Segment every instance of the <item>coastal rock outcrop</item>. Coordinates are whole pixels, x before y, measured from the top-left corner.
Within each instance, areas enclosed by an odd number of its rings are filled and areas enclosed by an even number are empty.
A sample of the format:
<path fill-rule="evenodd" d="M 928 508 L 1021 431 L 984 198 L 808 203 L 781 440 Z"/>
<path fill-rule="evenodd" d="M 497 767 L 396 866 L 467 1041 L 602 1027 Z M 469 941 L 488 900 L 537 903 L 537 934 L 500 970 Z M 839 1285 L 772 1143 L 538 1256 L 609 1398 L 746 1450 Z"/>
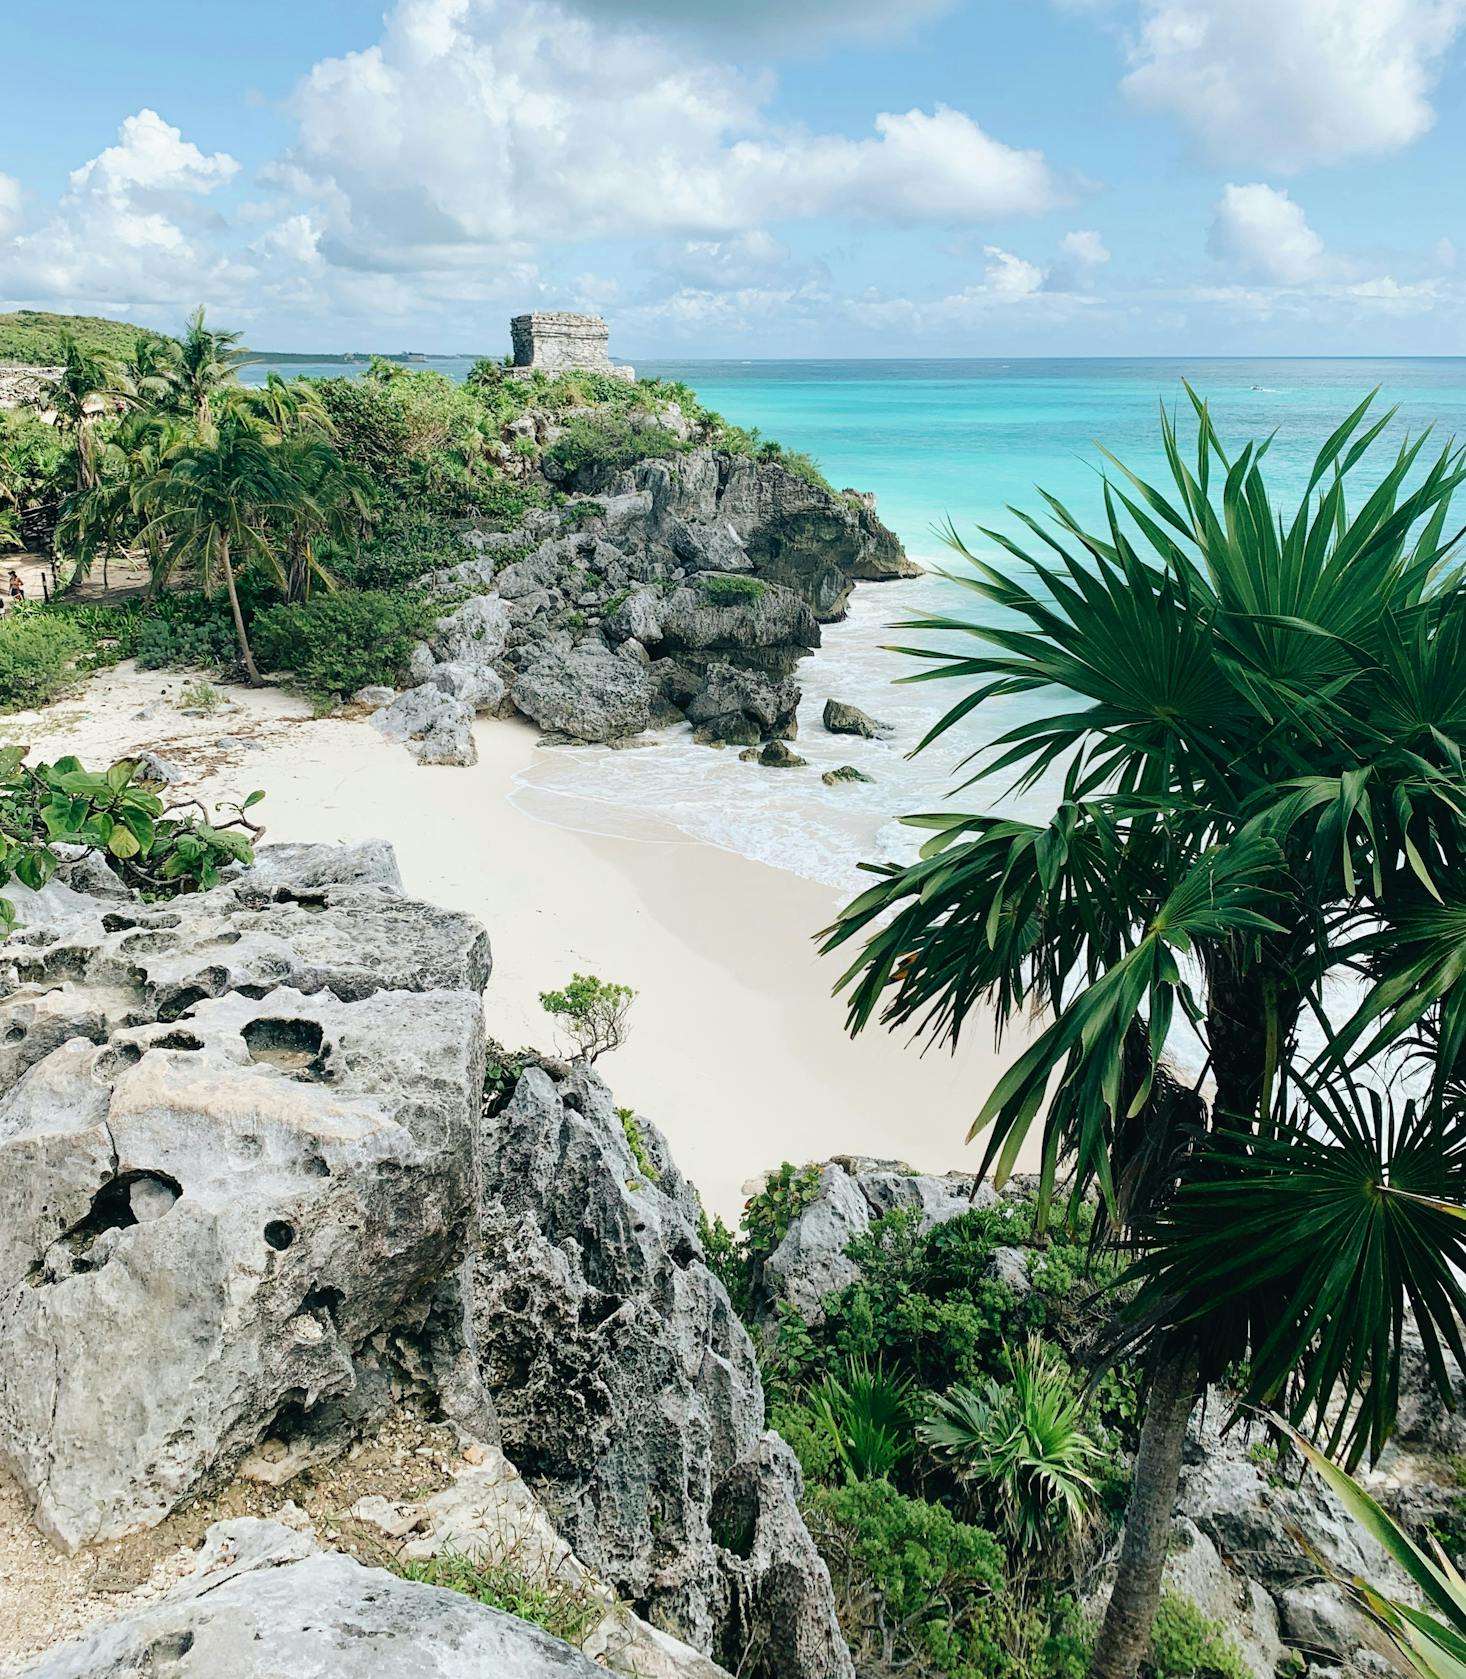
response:
<path fill-rule="evenodd" d="M 680 696 L 686 717 L 705 741 L 733 744 L 753 744 L 766 739 L 786 739 L 795 737 L 801 690 L 790 678 L 776 679 L 719 660 L 709 665 L 700 681 L 689 677 L 682 667 L 672 667 L 686 688 L 670 689 L 664 684 L 662 691 L 675 699 Z"/>
<path fill-rule="evenodd" d="M 64 1548 L 154 1523 L 265 1440 L 283 1474 L 344 1443 L 388 1403 L 414 1395 L 482 1427 L 492 1424 L 465 1347 L 461 1279 L 476 1188 L 474 1140 L 483 1058 L 480 993 L 490 971 L 487 937 L 471 919 L 403 898 L 382 847 L 263 850 L 259 869 L 206 893 L 155 906 L 80 892 L 60 881 L 15 898 L 25 928 L 0 950 L 0 1031 L 10 1043 L 0 1096 L 0 1452 L 33 1502 L 37 1523 Z"/>
<path fill-rule="evenodd" d="M 706 741 L 751 744 L 784 732 L 784 721 L 757 722 L 758 705 L 689 708 L 720 666 L 737 668 L 766 685 L 780 685 L 801 657 L 820 643 L 820 622 L 842 616 L 854 581 L 916 575 L 867 497 L 838 493 L 773 461 L 728 454 L 703 446 L 626 469 L 587 465 L 565 481 L 581 497 L 555 509 L 532 509 L 514 532 L 467 530 L 463 538 L 473 557 L 432 574 L 427 584 L 446 609 L 410 664 L 413 687 L 373 719 L 390 738 L 401 739 L 425 763 L 473 762 L 468 714 L 519 711 L 553 734 L 594 742 L 613 741 L 689 717 Z M 621 670 L 604 657 L 619 650 Z"/>
<path fill-rule="evenodd" d="M 311 1538 L 273 1521 L 241 1520 L 213 1525 L 192 1572 L 164 1598 L 46 1653 L 20 1679 L 128 1679 L 141 1673 L 174 1679 L 277 1679 L 282 1673 L 328 1679 L 593 1679 L 606 1669 L 540 1628 L 454 1592 L 408 1581 L 339 1553 L 322 1551 Z"/>
<path fill-rule="evenodd" d="M 487 1105 L 483 1135 L 484 1202 L 481 1241 L 474 1269 L 474 1328 L 483 1379 L 495 1401 L 505 1453 L 534 1484 L 558 1529 L 581 1559 L 614 1585 L 648 1620 L 752 1679 L 841 1679 L 853 1672 L 834 1622 L 828 1573 L 811 1546 L 798 1511 L 799 1471 L 788 1453 L 764 1434 L 763 1396 L 752 1344 L 701 1253 L 696 1195 L 680 1176 L 657 1129 L 638 1119 L 639 1158 L 607 1088 L 583 1065 L 527 1066 L 507 1096 Z M 779 1604 L 780 1640 L 765 1651 L 745 1646 L 728 1658 L 760 1605 Z M 754 1543 L 742 1525 L 719 1532 L 719 1500 L 736 1500 L 753 1513 Z"/>
<path fill-rule="evenodd" d="M 859 708 L 846 702 L 831 698 L 826 701 L 822 715 L 823 726 L 829 733 L 853 735 L 869 739 L 879 738 L 892 732 L 889 725 L 879 723 Z"/>

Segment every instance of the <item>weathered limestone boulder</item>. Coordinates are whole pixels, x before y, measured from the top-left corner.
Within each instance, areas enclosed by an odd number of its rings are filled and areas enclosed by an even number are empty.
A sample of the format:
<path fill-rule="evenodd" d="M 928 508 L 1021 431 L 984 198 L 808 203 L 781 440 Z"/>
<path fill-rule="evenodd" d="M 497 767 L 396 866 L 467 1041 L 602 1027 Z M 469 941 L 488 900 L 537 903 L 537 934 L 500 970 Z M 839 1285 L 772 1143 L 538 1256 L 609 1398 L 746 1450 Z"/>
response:
<path fill-rule="evenodd" d="M 273 1522 L 245 1519 L 211 1526 L 194 1570 L 162 1599 L 54 1649 L 23 1672 L 22 1679 L 130 1679 L 144 1674 L 166 1679 L 279 1679 L 282 1674 L 304 1679 L 594 1679 L 606 1670 L 587 1656 L 526 1621 L 479 1604 L 463 1594 L 402 1580 L 382 1569 L 364 1567 L 348 1555 L 321 1551 L 310 1537 Z"/>
<path fill-rule="evenodd" d="M 856 706 L 831 698 L 826 701 L 822 715 L 823 726 L 829 733 L 853 735 L 869 739 L 879 738 L 892 732 L 889 725 L 879 723 Z"/>
<path fill-rule="evenodd" d="M 760 1675 L 760 1679 L 808 1679 L 815 1675 L 854 1679 L 854 1669 L 830 1600 L 828 1571 L 798 1511 L 802 1479 L 793 1452 L 777 1434 L 767 1433 L 716 1490 L 713 1514 L 714 1530 L 722 1550 L 726 1602 L 714 1652 L 730 1671 Z"/>
<path fill-rule="evenodd" d="M 1272 1679 L 1283 1655 L 1278 1609 L 1272 1598 L 1256 1581 L 1226 1563 L 1211 1540 L 1187 1518 L 1177 1519 L 1166 1565 L 1164 1585 L 1190 1599 L 1205 1617 L 1221 1624 L 1238 1647 L 1256 1679 Z"/>
<path fill-rule="evenodd" d="M 751 745 L 766 738 L 791 739 L 797 732 L 797 712 L 802 692 L 791 679 L 774 680 L 761 673 L 723 662 L 710 663 L 696 692 L 681 702 L 687 717 L 708 740 Z M 664 680 L 661 690 L 676 701 L 683 697 Z M 660 672 L 667 661 L 659 661 L 655 669 Z"/>
<path fill-rule="evenodd" d="M 820 645 L 820 629 L 808 604 L 793 591 L 778 584 L 749 579 L 748 588 L 757 592 L 728 597 L 720 593 L 711 574 L 703 574 L 675 590 L 665 601 L 661 621 L 662 644 L 669 652 L 730 648 L 745 650 L 779 647 L 809 649 Z"/>
<path fill-rule="evenodd" d="M 634 1154 L 608 1089 L 587 1068 L 573 1063 L 557 1082 L 544 1067 L 528 1067 L 505 1104 L 484 1118 L 484 1221 L 474 1283 L 474 1329 L 484 1381 L 494 1398 L 505 1453 L 531 1482 L 572 1550 L 655 1625 L 714 1657 L 745 1607 L 777 1598 L 790 1650 L 819 1649 L 821 1665 L 776 1665 L 773 1653 L 740 1667 L 747 1679 L 840 1679 L 851 1667 L 833 1626 L 829 1575 L 811 1549 L 795 1569 L 791 1559 L 799 1533 L 797 1467 L 787 1453 L 763 1447 L 763 1396 L 751 1342 L 700 1252 L 695 1193 L 679 1175 L 656 1128 L 639 1119 L 642 1156 Z M 719 1542 L 716 1503 L 736 1471 L 755 1477 L 767 1538 L 746 1557 Z"/>
<path fill-rule="evenodd" d="M 464 703 L 480 714 L 493 714 L 502 707 L 507 691 L 504 681 L 490 664 L 472 665 L 451 661 L 435 665 L 428 679 L 429 683 L 441 692 Z"/>
<path fill-rule="evenodd" d="M 609 638 L 615 642 L 633 638 L 648 648 L 658 645 L 662 638 L 663 597 L 657 590 L 647 587 L 640 587 L 631 591 L 616 609 L 605 618 L 604 629 Z"/>
<path fill-rule="evenodd" d="M 761 1304 L 771 1311 L 775 1303 L 786 1300 L 811 1324 L 822 1319 L 824 1298 L 854 1282 L 860 1273 L 845 1251 L 852 1239 L 864 1233 L 875 1219 L 899 1208 L 917 1209 L 925 1229 L 995 1200 L 990 1185 L 978 1185 L 975 1200 L 973 1178 L 959 1174 L 941 1176 L 917 1174 L 899 1164 L 844 1156 L 823 1166 L 814 1199 L 792 1220 L 781 1243 L 764 1262 L 760 1287 Z"/>
<path fill-rule="evenodd" d="M 884 580 L 919 575 L 920 568 L 907 559 L 895 534 L 880 522 L 867 499 L 835 493 L 778 465 L 737 456 L 719 456 L 720 483 L 718 512 L 743 538 L 757 575 L 798 591 L 822 622 L 843 617 L 854 580 Z"/>
<path fill-rule="evenodd" d="M 511 692 L 514 705 L 546 730 L 586 741 L 604 742 L 639 733 L 648 726 L 653 688 L 644 668 L 635 662 L 618 658 L 602 643 L 588 640 L 566 653 L 546 652 L 516 676 Z"/>
<path fill-rule="evenodd" d="M 361 1499 L 350 1509 L 351 1518 L 375 1528 L 396 1557 L 409 1564 L 449 1555 L 491 1567 L 508 1567 L 533 1585 L 549 1589 L 566 1589 L 589 1606 L 601 1605 L 601 1618 L 577 1643 L 583 1653 L 630 1679 L 726 1679 L 725 1672 L 706 1656 L 642 1620 L 575 1557 L 520 1474 L 496 1446 L 485 1443 L 475 1445 L 476 1466 L 460 1469 L 449 1486 L 425 1500 L 396 1504 L 379 1495 Z"/>
<path fill-rule="evenodd" d="M 473 1147 L 483 1060 L 480 995 L 490 967 L 486 936 L 471 919 L 402 898 L 384 847 L 264 849 L 259 869 L 206 893 L 155 906 L 88 897 L 61 884 L 14 896 L 25 927 L 0 953 L 0 1037 L 24 1046 L 0 1071 L 0 1454 L 32 1501 L 37 1523 L 64 1548 L 153 1524 L 267 1439 L 273 1460 L 294 1468 L 343 1444 L 391 1400 L 421 1399 L 484 1428 L 493 1426 L 464 1343 L 460 1282 L 477 1190 Z"/>
<path fill-rule="evenodd" d="M 505 601 L 494 594 L 473 595 L 454 611 L 438 620 L 433 641 L 434 649 L 441 662 L 463 664 L 475 668 L 492 665 L 504 653 L 511 624 L 510 612 Z"/>
<path fill-rule="evenodd" d="M 388 739 L 405 744 L 420 763 L 467 766 L 477 763 L 477 749 L 472 732 L 473 706 L 428 682 L 400 693 L 391 704 L 373 714 L 369 722 Z"/>
<path fill-rule="evenodd" d="M 852 765 L 842 765 L 835 769 L 823 772 L 820 778 L 825 785 L 835 786 L 844 783 L 872 782 L 874 778 Z"/>

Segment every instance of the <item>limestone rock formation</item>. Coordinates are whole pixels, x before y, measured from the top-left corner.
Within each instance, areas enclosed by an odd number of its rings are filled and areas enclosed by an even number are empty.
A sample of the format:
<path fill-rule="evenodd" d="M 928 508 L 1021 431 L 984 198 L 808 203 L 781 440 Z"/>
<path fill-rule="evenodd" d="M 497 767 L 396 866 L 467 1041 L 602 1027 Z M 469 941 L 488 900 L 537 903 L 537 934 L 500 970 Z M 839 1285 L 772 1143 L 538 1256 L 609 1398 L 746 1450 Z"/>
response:
<path fill-rule="evenodd" d="M 603 645 L 584 643 L 566 652 L 547 650 L 534 659 L 517 678 L 512 694 L 515 706 L 547 731 L 586 741 L 607 742 L 639 733 L 647 727 L 653 690 L 645 671 L 637 663 L 619 658 Z"/>
<path fill-rule="evenodd" d="M 488 1416 L 464 1347 L 460 1281 L 476 1187 L 473 1141 L 483 1060 L 480 994 L 490 969 L 487 937 L 471 919 L 402 898 L 384 847 L 265 849 L 258 869 L 210 892 L 157 906 L 84 894 L 56 881 L 40 893 L 13 892 L 25 928 L 0 950 L 0 1032 L 10 1053 L 0 1063 L 0 1453 L 32 1500 L 39 1525 L 65 1548 L 154 1523 L 268 1437 L 292 1466 L 341 1443 L 389 1401 L 416 1393 L 485 1426 Z"/>
<path fill-rule="evenodd" d="M 858 1268 L 845 1252 L 850 1240 L 866 1232 L 872 1221 L 898 1208 L 918 1209 L 925 1228 L 969 1212 L 974 1204 L 989 1206 L 996 1197 L 988 1184 L 975 1185 L 970 1174 L 922 1175 L 897 1162 L 881 1162 L 843 1156 L 822 1167 L 817 1194 L 791 1222 L 778 1248 L 763 1262 L 760 1297 L 770 1310 L 775 1302 L 788 1301 L 808 1322 L 817 1323 L 823 1315 L 823 1299 L 858 1279 Z"/>
<path fill-rule="evenodd" d="M 821 778 L 824 784 L 834 786 L 844 783 L 872 782 L 874 778 L 852 765 L 842 765 L 835 769 L 823 772 Z"/>
<path fill-rule="evenodd" d="M 474 1327 L 483 1378 L 495 1401 L 505 1453 L 531 1481 L 575 1554 L 617 1588 L 651 1622 L 753 1679 L 841 1679 L 852 1671 L 834 1625 L 828 1573 L 813 1551 L 797 1510 L 798 1472 L 789 1454 L 765 1439 L 762 1389 L 750 1340 L 699 1248 L 696 1196 L 677 1171 L 656 1128 L 638 1119 L 644 1158 L 637 1159 L 607 1088 L 583 1066 L 525 1069 L 504 1105 L 490 1104 L 483 1131 L 484 1211 L 474 1290 Z M 759 1606 L 777 1600 L 781 1619 L 778 1645 L 730 1663 L 727 1650 Z M 719 1541 L 718 1499 L 736 1499 L 753 1513 L 760 1539 L 745 1554 Z"/>
<path fill-rule="evenodd" d="M 708 666 L 700 683 L 692 678 L 690 694 L 684 694 L 681 701 L 687 717 L 706 740 L 737 744 L 754 744 L 764 739 L 791 739 L 797 732 L 797 712 L 802 692 L 788 677 L 780 680 L 718 660 Z M 664 684 L 662 691 L 675 699 L 680 696 Z M 674 667 L 680 677 L 684 675 L 680 667 Z"/>
<path fill-rule="evenodd" d="M 512 706 L 553 733 L 591 741 L 611 741 L 690 716 L 702 739 L 749 745 L 767 738 L 772 725 L 751 723 L 757 708 L 686 711 L 702 684 L 683 681 L 717 666 L 733 666 L 765 684 L 780 685 L 805 653 L 820 644 L 820 621 L 841 616 L 854 581 L 916 574 L 867 499 L 829 490 L 778 465 L 703 447 L 622 470 L 592 465 L 572 473 L 566 487 L 584 497 L 560 508 L 530 510 L 514 532 L 470 530 L 463 537 L 473 556 L 433 574 L 427 584 L 445 608 L 430 637 L 413 652 L 412 688 L 377 715 L 376 724 L 427 763 L 472 762 L 473 747 L 465 712 L 502 714 Z M 624 648 L 623 664 L 648 671 L 649 685 L 609 670 L 601 655 Z"/>
<path fill-rule="evenodd" d="M 144 1674 L 173 1679 L 272 1679 L 288 1674 L 304 1679 L 593 1679 L 606 1669 L 536 1626 L 454 1592 L 403 1580 L 383 1570 L 364 1567 L 346 1554 L 321 1552 L 310 1538 L 275 1522 L 243 1520 L 213 1525 L 193 1571 L 160 1602 L 144 1607 L 52 1650 L 24 1672 L 20 1679 L 129 1679 Z"/>

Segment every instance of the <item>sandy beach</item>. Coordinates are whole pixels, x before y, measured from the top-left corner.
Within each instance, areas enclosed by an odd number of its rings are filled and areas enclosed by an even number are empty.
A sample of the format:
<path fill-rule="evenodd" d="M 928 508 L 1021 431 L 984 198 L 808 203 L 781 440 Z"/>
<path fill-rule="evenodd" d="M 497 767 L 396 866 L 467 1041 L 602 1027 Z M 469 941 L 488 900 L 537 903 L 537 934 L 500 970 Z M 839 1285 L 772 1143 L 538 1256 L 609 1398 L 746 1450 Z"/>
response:
<path fill-rule="evenodd" d="M 187 778 L 169 793 L 217 803 L 263 788 L 267 841 L 338 841 L 380 836 L 394 844 L 408 891 L 475 914 L 489 929 L 495 961 L 485 1006 L 489 1033 L 507 1046 L 552 1045 L 554 1033 L 537 997 L 581 970 L 636 988 L 630 1042 L 600 1064 L 618 1099 L 659 1124 L 710 1208 L 732 1220 L 761 1174 L 786 1158 L 801 1162 L 845 1152 L 900 1159 L 927 1170 L 971 1166 L 964 1133 L 1000 1065 L 980 1024 L 955 1059 L 877 1030 L 853 1042 L 843 1033 L 843 1008 L 829 994 L 840 964 L 818 957 L 811 935 L 831 920 L 839 899 L 827 888 L 681 835 L 650 812 L 634 820 L 635 838 L 582 833 L 544 819 L 532 782 L 545 752 L 531 726 L 483 719 L 476 727 L 480 760 L 475 768 L 424 768 L 359 718 L 314 718 L 306 702 L 285 690 L 217 689 L 224 702 L 206 716 L 183 716 L 179 700 L 193 678 L 123 666 L 92 676 L 84 690 L 42 711 L 0 718 L 0 739 L 29 744 L 40 759 L 74 753 L 91 767 L 148 747 L 180 764 Z"/>

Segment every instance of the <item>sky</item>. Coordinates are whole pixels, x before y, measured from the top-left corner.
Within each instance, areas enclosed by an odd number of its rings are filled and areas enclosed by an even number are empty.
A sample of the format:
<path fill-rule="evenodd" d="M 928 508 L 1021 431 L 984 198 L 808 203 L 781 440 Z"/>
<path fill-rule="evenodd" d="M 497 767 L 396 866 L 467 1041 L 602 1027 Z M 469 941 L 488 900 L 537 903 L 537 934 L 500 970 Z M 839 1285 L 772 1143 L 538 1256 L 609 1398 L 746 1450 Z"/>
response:
<path fill-rule="evenodd" d="M 108 314 L 173 331 L 197 302 L 259 349 L 502 353 L 510 315 L 538 307 L 598 311 L 611 321 L 613 354 L 636 357 L 1466 354 L 1466 0 L 396 0 L 252 0 L 248 8 L 175 0 L 0 0 L 7 78 L 0 156 L 0 306 Z"/>

